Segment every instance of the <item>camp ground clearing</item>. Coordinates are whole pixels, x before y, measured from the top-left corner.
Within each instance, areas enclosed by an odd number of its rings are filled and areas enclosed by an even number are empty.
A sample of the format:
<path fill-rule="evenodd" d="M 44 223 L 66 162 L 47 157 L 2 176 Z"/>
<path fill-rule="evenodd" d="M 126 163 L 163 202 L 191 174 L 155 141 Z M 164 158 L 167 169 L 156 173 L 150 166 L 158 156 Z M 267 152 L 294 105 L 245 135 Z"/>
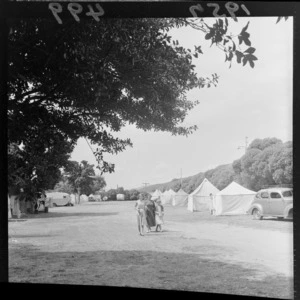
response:
<path fill-rule="evenodd" d="M 117 286 L 191 291 L 289 299 L 293 299 L 293 222 L 289 220 L 278 220 L 274 218 L 266 218 L 254 221 L 250 215 L 211 215 L 208 210 L 193 212 L 183 206 L 165 205 L 165 222 L 162 233 L 152 232 L 143 236 L 138 235 L 134 205 L 134 201 L 105 201 L 101 202 L 86 202 L 70 207 L 51 207 L 48 213 L 41 213 L 22 219 L 9 220 L 9 282 L 47 283 L 86 285 Z"/>

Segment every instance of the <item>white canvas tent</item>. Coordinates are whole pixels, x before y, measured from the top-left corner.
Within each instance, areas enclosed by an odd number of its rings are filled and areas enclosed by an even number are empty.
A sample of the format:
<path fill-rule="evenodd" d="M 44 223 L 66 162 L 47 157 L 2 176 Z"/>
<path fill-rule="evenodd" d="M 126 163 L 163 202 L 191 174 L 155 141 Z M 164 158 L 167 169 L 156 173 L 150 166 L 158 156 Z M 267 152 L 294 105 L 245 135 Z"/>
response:
<path fill-rule="evenodd" d="M 256 192 L 245 188 L 234 181 L 221 191 L 217 193 L 215 197 L 213 202 L 213 206 L 215 210 L 215 215 L 233 215 L 246 214 L 246 212 L 250 206 Z"/>
<path fill-rule="evenodd" d="M 123 194 L 117 194 L 116 197 L 117 200 L 125 200 L 125 195 Z"/>
<path fill-rule="evenodd" d="M 204 179 L 200 185 L 188 196 L 188 210 L 193 211 L 209 211 L 212 206 L 213 205 L 212 200 L 219 191 L 208 179 L 204 178 Z M 211 199 L 210 194 L 212 194 L 212 198 Z"/>
<path fill-rule="evenodd" d="M 174 197 L 172 201 L 172 205 L 175 206 L 186 206 L 188 201 L 188 194 L 182 189 L 180 189 L 176 194 L 175 196 L 174 194 Z"/>
<path fill-rule="evenodd" d="M 83 194 L 81 195 L 80 196 L 80 202 L 87 202 L 88 200 L 88 196 L 84 194 Z"/>
<path fill-rule="evenodd" d="M 71 202 L 74 206 L 76 203 L 76 195 L 74 194 L 70 194 Z"/>
<path fill-rule="evenodd" d="M 155 192 L 151 194 L 153 196 L 151 198 L 161 197 L 162 193 L 161 191 L 157 189 L 156 191 L 155 189 Z"/>
<path fill-rule="evenodd" d="M 175 195 L 176 195 L 176 191 L 175 193 L 172 189 L 168 189 L 170 190 L 164 192 L 161 196 L 162 205 L 172 205 L 173 200 Z"/>

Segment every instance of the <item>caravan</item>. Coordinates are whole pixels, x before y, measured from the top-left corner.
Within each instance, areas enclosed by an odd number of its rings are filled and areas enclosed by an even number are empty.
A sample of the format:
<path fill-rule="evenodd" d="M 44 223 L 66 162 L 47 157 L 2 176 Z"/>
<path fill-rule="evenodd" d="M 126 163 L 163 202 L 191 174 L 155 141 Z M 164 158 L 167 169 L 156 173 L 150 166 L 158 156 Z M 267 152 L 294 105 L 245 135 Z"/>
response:
<path fill-rule="evenodd" d="M 49 198 L 51 203 L 52 208 L 53 207 L 60 206 L 73 206 L 71 199 L 71 197 L 68 193 L 58 192 L 48 192 L 50 193 L 46 193 L 47 198 Z"/>

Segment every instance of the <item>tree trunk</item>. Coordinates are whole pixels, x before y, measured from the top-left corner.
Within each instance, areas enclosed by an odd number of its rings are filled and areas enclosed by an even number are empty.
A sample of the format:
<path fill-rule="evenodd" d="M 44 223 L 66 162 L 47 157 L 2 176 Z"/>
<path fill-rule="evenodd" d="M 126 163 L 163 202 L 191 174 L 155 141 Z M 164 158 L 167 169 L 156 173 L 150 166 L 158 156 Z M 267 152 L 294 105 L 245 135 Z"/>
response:
<path fill-rule="evenodd" d="M 19 220 L 21 216 L 20 205 L 19 197 L 17 197 L 16 200 L 16 205 L 17 217 Z"/>
<path fill-rule="evenodd" d="M 11 202 L 12 200 L 13 206 L 12 204 L 13 210 L 13 215 L 16 215 L 18 219 L 19 219 L 21 215 L 20 212 L 19 197 L 18 195 L 11 195 L 10 200 Z"/>
<path fill-rule="evenodd" d="M 80 198 L 81 192 L 81 188 L 78 188 L 78 204 L 80 204 Z"/>
<path fill-rule="evenodd" d="M 8 219 L 11 219 L 12 217 L 11 211 L 10 198 L 8 194 Z"/>

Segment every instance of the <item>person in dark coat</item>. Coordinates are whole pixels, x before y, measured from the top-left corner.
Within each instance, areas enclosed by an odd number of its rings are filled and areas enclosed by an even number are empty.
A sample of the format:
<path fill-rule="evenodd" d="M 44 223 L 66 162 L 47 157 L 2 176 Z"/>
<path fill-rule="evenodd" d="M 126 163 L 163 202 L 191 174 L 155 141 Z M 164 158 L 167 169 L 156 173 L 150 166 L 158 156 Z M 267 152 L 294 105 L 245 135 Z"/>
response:
<path fill-rule="evenodd" d="M 145 213 L 147 226 L 147 230 L 148 234 L 151 230 L 151 227 L 155 227 L 156 226 L 155 217 L 155 204 L 153 200 L 151 200 L 151 195 L 149 195 L 148 198 L 145 203 Z"/>

